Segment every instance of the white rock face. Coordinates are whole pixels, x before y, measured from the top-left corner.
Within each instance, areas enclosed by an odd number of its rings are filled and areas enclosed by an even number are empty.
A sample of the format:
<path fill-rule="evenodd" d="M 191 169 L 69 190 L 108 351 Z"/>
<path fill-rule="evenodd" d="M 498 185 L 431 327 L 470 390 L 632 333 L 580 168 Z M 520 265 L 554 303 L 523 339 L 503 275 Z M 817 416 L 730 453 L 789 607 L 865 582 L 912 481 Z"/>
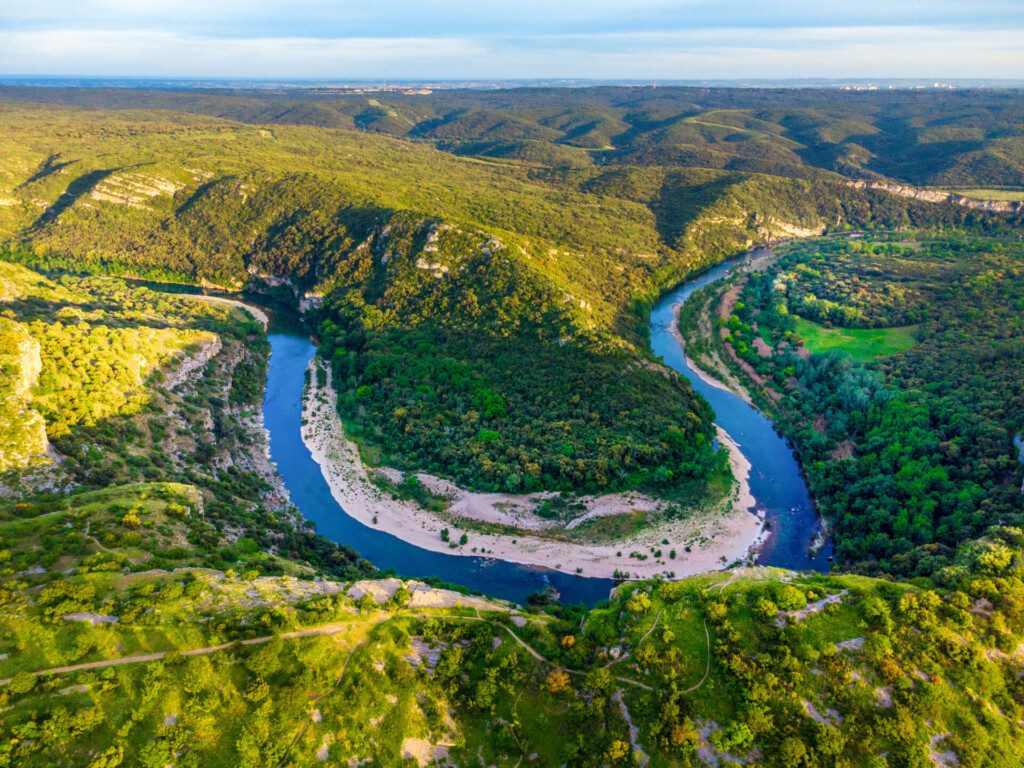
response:
<path fill-rule="evenodd" d="M 25 467 L 38 457 L 45 454 L 49 446 L 44 420 L 40 414 L 30 407 L 31 390 L 36 384 L 42 368 L 39 343 L 29 335 L 27 329 L 22 324 L 0 318 L 0 368 L 4 373 L 4 378 L 0 380 L 0 472 Z"/>
<path fill-rule="evenodd" d="M 506 607 L 492 600 L 464 595 L 455 591 L 435 588 L 418 581 L 403 581 L 397 578 L 374 580 L 362 580 L 353 583 L 346 593 L 350 599 L 357 600 L 368 594 L 379 606 L 387 603 L 395 594 L 399 588 L 404 587 L 410 594 L 409 608 L 439 608 L 466 607 L 484 610 L 502 610 Z"/>
<path fill-rule="evenodd" d="M 1020 202 L 977 199 L 941 190 L 923 189 L 903 185 L 878 182 L 852 181 L 849 185 L 861 189 L 865 188 L 881 190 L 904 197 L 937 203 L 948 202 L 974 209 L 1002 213 L 1010 213 L 1020 210 L 1024 210 L 1024 203 Z"/>
<path fill-rule="evenodd" d="M 90 196 L 93 200 L 121 205 L 134 208 L 145 208 L 148 202 L 159 196 L 173 196 L 183 185 L 170 179 L 130 172 L 114 173 L 96 185 L 90 192 Z"/>

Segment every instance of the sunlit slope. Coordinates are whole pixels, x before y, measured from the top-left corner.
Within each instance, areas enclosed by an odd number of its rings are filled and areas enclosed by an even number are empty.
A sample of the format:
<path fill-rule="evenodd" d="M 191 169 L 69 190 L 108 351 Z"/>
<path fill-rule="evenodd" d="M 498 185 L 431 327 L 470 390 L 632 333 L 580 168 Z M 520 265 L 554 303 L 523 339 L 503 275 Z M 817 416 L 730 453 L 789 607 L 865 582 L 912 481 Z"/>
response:
<path fill-rule="evenodd" d="M 428 94 L 345 94 L 335 91 L 148 91 L 136 89 L 0 87 L 0 98 L 13 101 L 40 101 L 98 108 L 175 110 L 258 124 L 283 124 L 346 128 L 425 141 L 457 154 L 515 158 L 546 165 L 575 166 L 597 164 L 703 167 L 811 178 L 822 169 L 852 178 L 886 180 L 925 186 L 1024 186 L 1024 116 L 1019 91 L 1013 89 L 903 90 L 851 92 L 830 88 L 785 89 L 660 87 L 516 88 L 501 90 L 443 90 Z"/>
<path fill-rule="evenodd" d="M 611 326 L 628 302 L 704 262 L 758 241 L 857 220 L 906 216 L 907 201 L 896 204 L 884 196 L 847 189 L 841 182 L 823 177 L 812 182 L 721 171 L 644 168 L 583 171 L 580 178 L 549 178 L 534 165 L 454 157 L 425 145 L 351 131 L 289 126 L 258 127 L 171 113 L 88 112 L 39 107 L 5 108 L 0 112 L 0 151 L 7 160 L 0 174 L 0 226 L 6 237 L 28 243 L 37 253 L 69 258 L 105 271 L 241 285 L 249 271 L 288 276 L 309 287 L 330 274 L 320 262 L 329 254 L 334 260 L 363 243 L 400 211 L 423 218 L 422 240 L 435 220 L 496 235 L 506 247 L 502 257 L 521 259 L 575 303 L 590 324 Z M 642 177 L 640 194 L 622 188 L 621 175 Z"/>
<path fill-rule="evenodd" d="M 0 261 L 0 309 L 8 316 L 0 318 L 0 472 L 42 460 L 49 438 L 69 436 L 74 425 L 93 426 L 114 415 L 138 412 L 148 401 L 145 384 L 155 370 L 191 349 L 214 344 L 216 337 L 211 333 L 180 328 L 108 325 L 104 313 L 94 303 L 98 297 L 58 285 L 19 265 Z"/>
<path fill-rule="evenodd" d="M 29 594 L 0 587 L 5 606 L 19 614 L 1 643 L 3 762 L 10 765 L 225 764 L 429 764 L 432 758 L 463 765 L 697 766 L 731 764 L 778 766 L 1016 766 L 1020 748 L 1020 530 L 1004 529 L 962 551 L 941 585 L 896 583 L 859 576 L 804 576 L 771 569 L 746 569 L 676 582 L 625 584 L 607 605 L 588 610 L 518 608 L 391 580 L 350 584 L 215 571 L 191 565 L 172 571 L 144 569 L 156 559 L 129 561 L 124 572 L 107 567 L 123 552 L 145 556 L 125 521 L 155 522 L 169 537 L 193 523 L 187 486 L 165 484 L 82 498 L 58 517 L 71 525 L 60 542 L 66 545 L 90 523 L 109 541 L 110 550 L 86 556 L 74 574 L 34 584 Z M 15 561 L 20 561 L 22 532 L 55 526 L 52 516 L 0 523 L 15 541 Z M 203 553 L 182 546 L 179 554 L 188 564 Z M 113 507 L 132 504 L 128 515 Z"/>

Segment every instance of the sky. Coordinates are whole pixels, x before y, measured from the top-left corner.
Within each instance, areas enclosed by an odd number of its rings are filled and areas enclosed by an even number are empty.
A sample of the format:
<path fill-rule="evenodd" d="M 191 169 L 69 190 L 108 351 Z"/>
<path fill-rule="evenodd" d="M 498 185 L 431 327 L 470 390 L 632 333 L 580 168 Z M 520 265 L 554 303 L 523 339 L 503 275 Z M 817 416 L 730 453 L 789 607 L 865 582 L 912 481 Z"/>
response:
<path fill-rule="evenodd" d="M 581 0 L 0 0 L 0 74 L 65 75 L 81 77 L 183 77 L 456 80 L 557 78 L 651 80 L 815 78 L 1024 78 L 1024 0 Z"/>

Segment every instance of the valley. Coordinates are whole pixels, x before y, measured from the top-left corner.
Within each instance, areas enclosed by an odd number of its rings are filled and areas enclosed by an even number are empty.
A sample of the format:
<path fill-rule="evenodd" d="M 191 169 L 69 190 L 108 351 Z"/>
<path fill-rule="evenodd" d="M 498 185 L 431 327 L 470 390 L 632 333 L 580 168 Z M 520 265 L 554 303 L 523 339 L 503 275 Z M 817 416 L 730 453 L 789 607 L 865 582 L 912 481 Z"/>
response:
<path fill-rule="evenodd" d="M 1001 90 L 939 94 L 628 87 L 351 95 L 3 88 L 0 92 L 0 724 L 0 765 L 240 765 L 849 766 L 1016 765 L 1024 716 L 1024 512 L 1021 210 L 1011 200 L 1019 179 L 1017 102 Z M 976 206 L 956 196 L 989 188 L 1008 193 Z"/>

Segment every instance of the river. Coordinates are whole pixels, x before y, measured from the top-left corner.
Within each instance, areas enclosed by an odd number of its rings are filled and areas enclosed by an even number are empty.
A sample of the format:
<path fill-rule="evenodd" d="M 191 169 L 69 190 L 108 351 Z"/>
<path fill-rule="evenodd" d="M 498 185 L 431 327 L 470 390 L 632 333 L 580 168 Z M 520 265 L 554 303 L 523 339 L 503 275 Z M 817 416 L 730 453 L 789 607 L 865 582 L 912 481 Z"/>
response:
<path fill-rule="evenodd" d="M 268 333 L 271 350 L 263 409 L 264 423 L 270 438 L 270 453 L 294 504 L 324 537 L 351 547 L 379 568 L 389 569 L 406 578 L 436 577 L 491 596 L 522 602 L 530 594 L 553 586 L 566 604 L 592 604 L 607 598 L 615 582 L 607 579 L 587 578 L 486 558 L 451 555 L 421 549 L 383 531 L 365 525 L 346 514 L 333 497 L 324 476 L 301 438 L 302 400 L 306 367 L 317 350 L 293 311 L 246 295 L 245 300 L 270 311 L 271 321 Z M 666 364 L 683 375 L 714 408 L 717 423 L 733 438 L 752 465 L 750 485 L 758 509 L 765 511 L 773 530 L 757 562 L 798 570 L 827 570 L 831 553 L 830 542 L 813 558 L 807 552 L 820 524 L 792 450 L 765 416 L 734 394 L 706 383 L 695 373 L 671 331 L 675 308 L 696 290 L 726 276 L 747 257 L 740 257 L 716 266 L 660 298 L 651 314 L 651 348 Z M 146 283 L 150 287 L 179 291 L 183 288 Z"/>
<path fill-rule="evenodd" d="M 650 321 L 652 349 L 667 365 L 687 377 L 694 389 L 710 403 L 716 415 L 716 421 L 733 439 L 751 464 L 750 488 L 758 509 L 764 511 L 771 524 L 771 534 L 758 559 L 759 564 L 798 570 L 828 570 L 832 553 L 831 541 L 827 542 L 813 558 L 809 553 L 810 545 L 820 529 L 820 522 L 792 448 L 786 439 L 779 434 L 770 420 L 736 394 L 708 383 L 699 377 L 671 331 L 675 318 L 675 306 L 685 301 L 698 289 L 725 278 L 743 261 L 767 255 L 768 251 L 760 250 L 719 264 L 663 296 L 653 308 Z"/>

